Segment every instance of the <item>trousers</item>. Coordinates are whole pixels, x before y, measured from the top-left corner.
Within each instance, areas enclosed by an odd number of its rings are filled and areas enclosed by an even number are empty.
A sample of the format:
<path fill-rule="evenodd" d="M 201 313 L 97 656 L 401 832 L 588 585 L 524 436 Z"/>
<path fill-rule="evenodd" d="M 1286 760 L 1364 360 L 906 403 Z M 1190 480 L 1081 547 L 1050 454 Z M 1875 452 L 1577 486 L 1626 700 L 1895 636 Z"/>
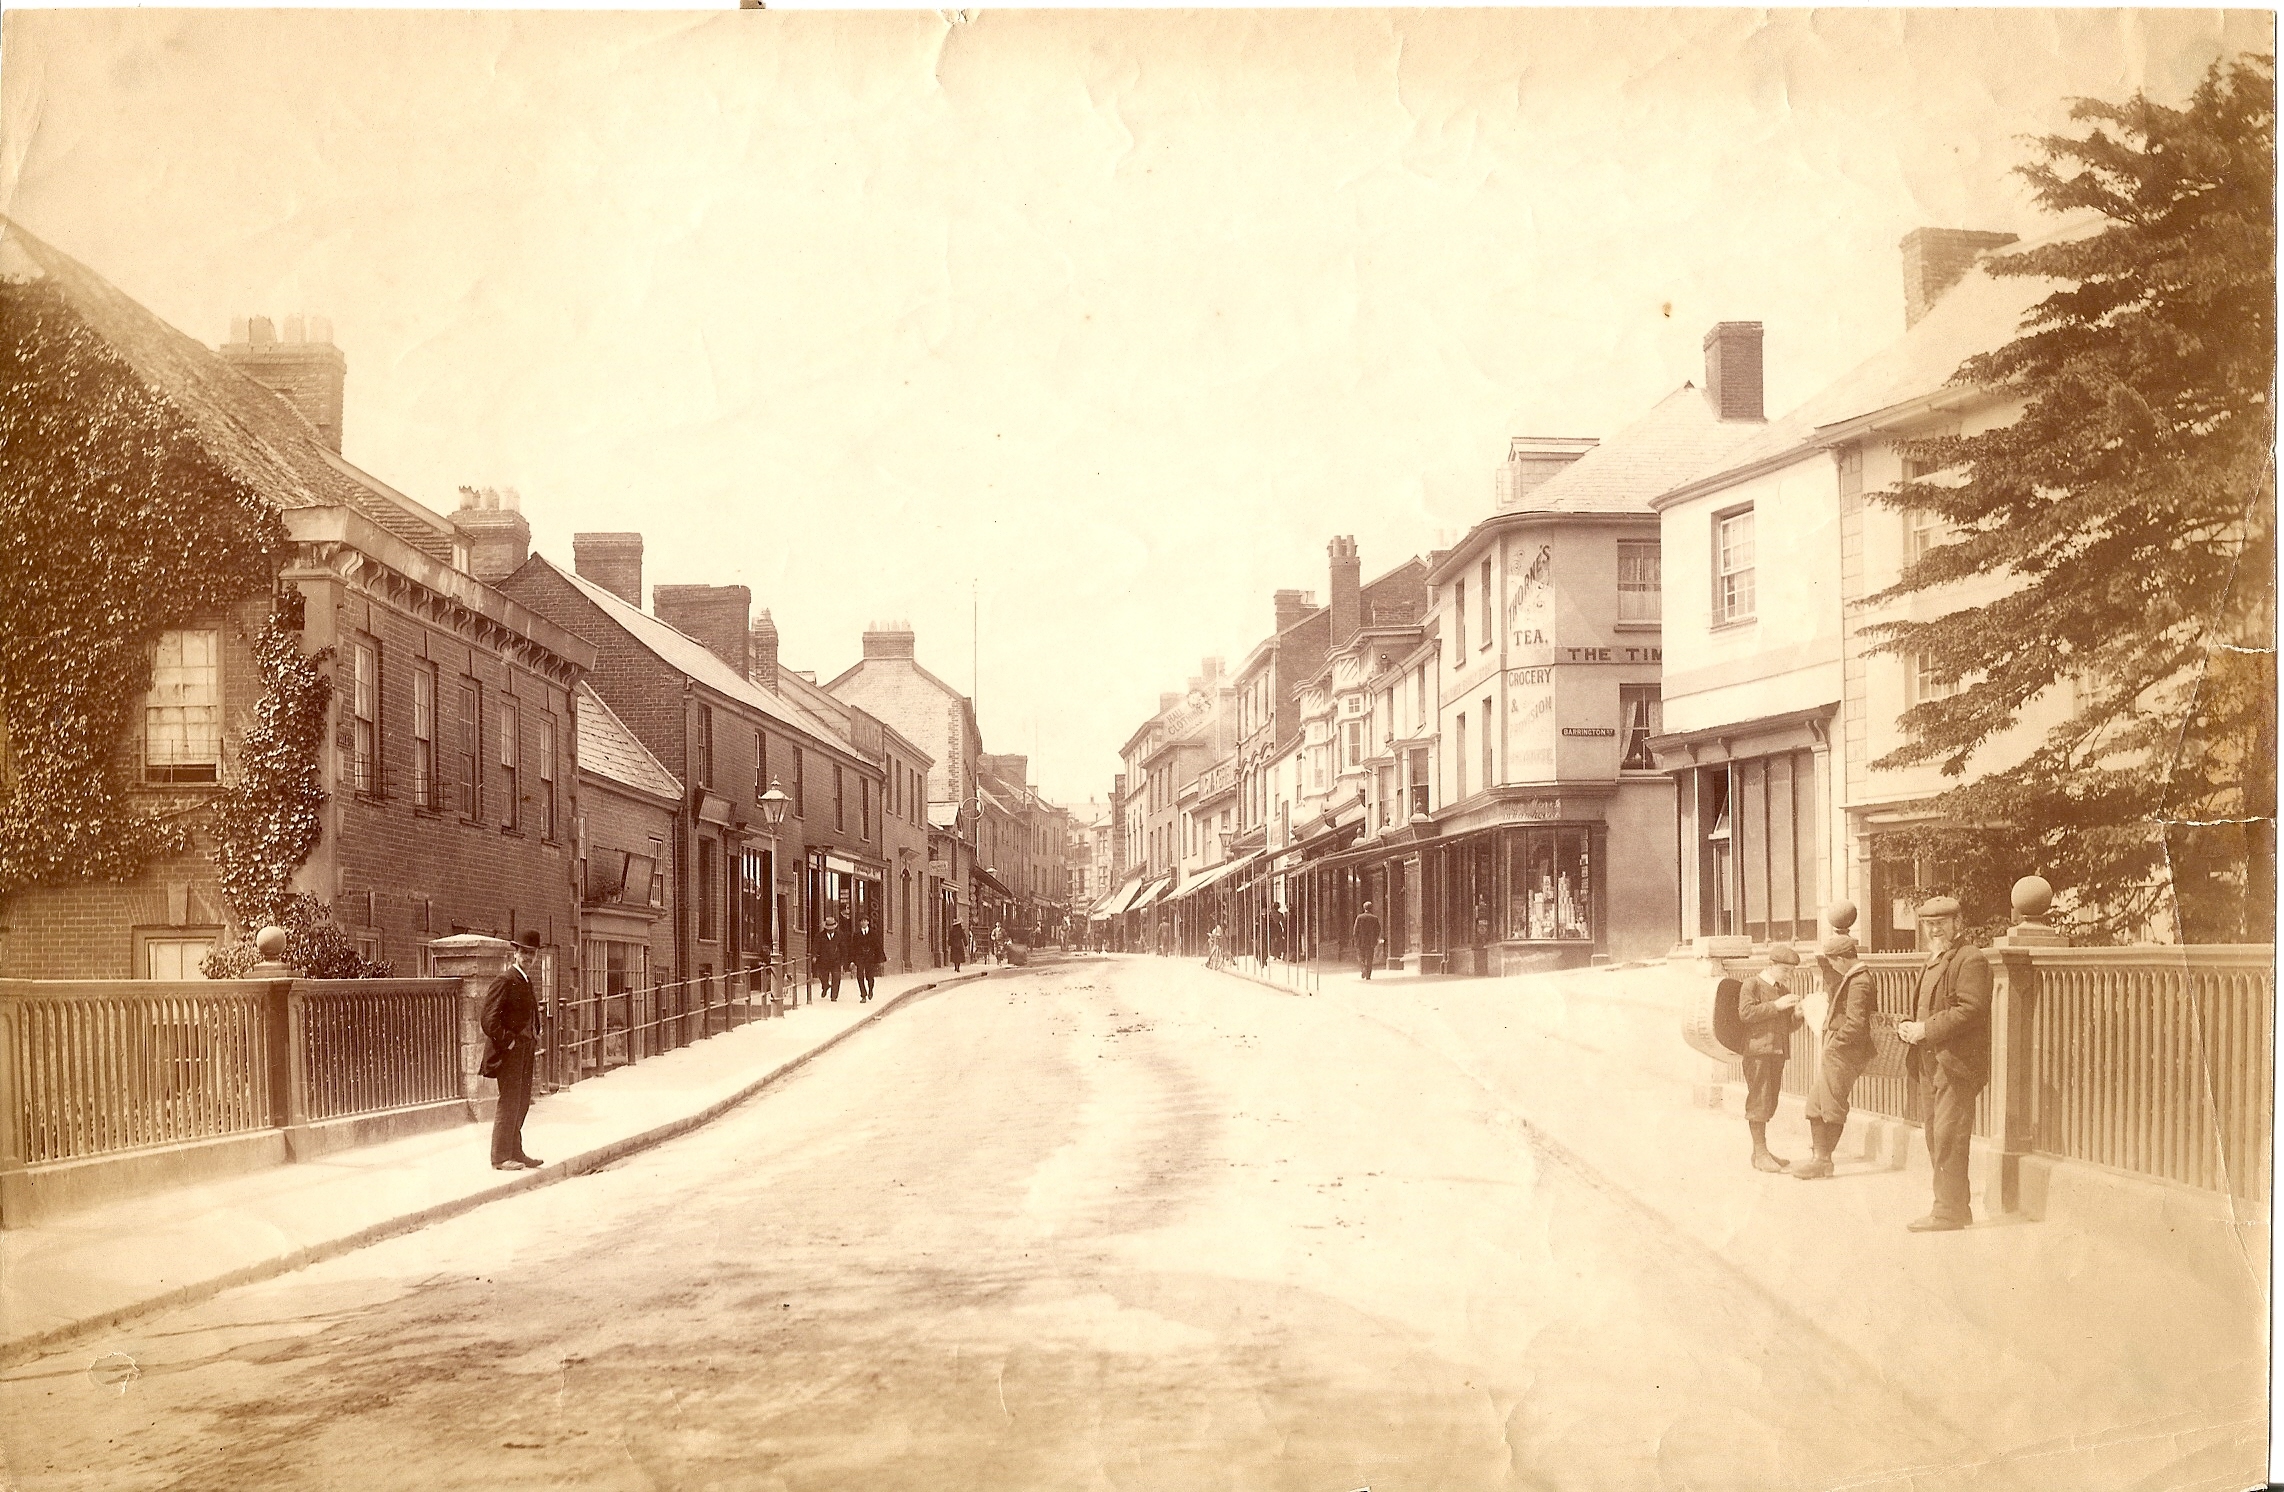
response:
<path fill-rule="evenodd" d="M 491 1139 L 491 1160 L 494 1164 L 524 1158 L 522 1128 L 532 1102 L 535 1056 L 532 1048 L 519 1043 L 508 1050 L 497 1078 L 498 1104 Z"/>
<path fill-rule="evenodd" d="M 1965 1084 L 1933 1065 L 1921 1072 L 1922 1123 L 1933 1173 L 1934 1217 L 1948 1221 L 1971 1222 L 1971 1189 L 1969 1165 L 1975 1108 L 1982 1084 Z"/>
<path fill-rule="evenodd" d="M 1776 1114 L 1781 1096 L 1783 1072 L 1787 1060 L 1786 1056 L 1748 1055 L 1742 1060 L 1747 1087 L 1746 1117 L 1751 1123 L 1768 1123 Z"/>
<path fill-rule="evenodd" d="M 1844 1126 L 1851 1112 L 1852 1091 L 1868 1060 L 1827 1050 L 1821 1054 L 1816 1081 L 1806 1104 L 1806 1117 L 1813 1122 Z"/>

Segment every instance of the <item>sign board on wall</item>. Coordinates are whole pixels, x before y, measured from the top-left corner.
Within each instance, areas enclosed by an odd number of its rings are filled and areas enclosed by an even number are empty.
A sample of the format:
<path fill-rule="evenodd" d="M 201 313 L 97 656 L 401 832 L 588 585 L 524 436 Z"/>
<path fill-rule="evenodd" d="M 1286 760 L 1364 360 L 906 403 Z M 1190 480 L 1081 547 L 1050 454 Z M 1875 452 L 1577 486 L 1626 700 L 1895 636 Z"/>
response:
<path fill-rule="evenodd" d="M 1534 667 L 1506 671 L 1508 780 L 1552 777 L 1555 763 L 1555 698 L 1552 668 Z"/>

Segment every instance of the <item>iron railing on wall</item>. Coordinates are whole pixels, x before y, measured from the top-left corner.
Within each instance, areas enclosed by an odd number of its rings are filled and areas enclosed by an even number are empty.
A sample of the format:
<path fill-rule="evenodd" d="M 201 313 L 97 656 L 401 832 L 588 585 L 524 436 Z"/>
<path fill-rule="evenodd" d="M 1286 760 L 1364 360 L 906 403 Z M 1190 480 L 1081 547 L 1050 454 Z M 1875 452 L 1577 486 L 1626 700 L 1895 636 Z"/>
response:
<path fill-rule="evenodd" d="M 457 980 L 296 981 L 288 997 L 294 1005 L 307 1121 L 320 1121 L 461 1098 L 465 1090 L 459 1052 L 461 998 Z"/>

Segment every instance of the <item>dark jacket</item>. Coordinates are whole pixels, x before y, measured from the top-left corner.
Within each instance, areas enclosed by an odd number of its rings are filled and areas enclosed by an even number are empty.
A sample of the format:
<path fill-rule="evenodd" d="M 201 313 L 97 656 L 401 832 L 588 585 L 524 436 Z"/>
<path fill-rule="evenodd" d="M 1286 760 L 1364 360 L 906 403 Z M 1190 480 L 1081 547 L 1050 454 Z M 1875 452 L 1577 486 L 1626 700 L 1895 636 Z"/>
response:
<path fill-rule="evenodd" d="M 947 933 L 947 945 L 954 960 L 963 960 L 970 948 L 970 937 L 963 924 L 954 924 Z"/>
<path fill-rule="evenodd" d="M 1843 979 L 1839 989 L 1829 996 L 1829 1008 L 1823 1032 L 1823 1048 L 1827 1054 L 1852 1063 L 1868 1063 L 1874 1054 L 1873 1017 L 1877 1007 L 1877 993 L 1871 970 L 1860 964 Z"/>
<path fill-rule="evenodd" d="M 1798 1008 L 1780 1009 L 1774 1003 L 1784 995 L 1757 975 L 1740 983 L 1738 997 L 1738 1017 L 1747 1029 L 1747 1056 L 1789 1057 L 1791 1033 L 1803 1022 Z"/>
<path fill-rule="evenodd" d="M 1989 1069 L 1989 1010 L 1993 980 L 1984 950 L 1966 944 L 1930 957 L 1915 988 L 1914 1018 L 1926 1024 L 1923 1041 L 1906 1049 L 1906 1071 L 1916 1079 L 1930 1060 L 1951 1081 L 1976 1087 L 1987 1081 Z"/>
<path fill-rule="evenodd" d="M 479 1025 L 491 1050 L 504 1056 L 512 1051 L 530 1052 L 536 1050 L 538 1034 L 538 1004 L 530 979 L 522 970 L 512 968 L 493 980 L 480 1005 Z"/>
<path fill-rule="evenodd" d="M 868 928 L 860 928 L 854 932 L 851 946 L 853 963 L 869 971 L 877 969 L 884 961 L 883 944 L 881 930 L 876 923 Z"/>
<path fill-rule="evenodd" d="M 1362 913 L 1355 920 L 1353 931 L 1353 941 L 1357 956 L 1362 957 L 1371 954 L 1383 938 L 1380 918 L 1375 913 Z"/>
<path fill-rule="evenodd" d="M 837 970 L 844 966 L 847 960 L 846 933 L 841 929 L 820 927 L 813 955 L 813 962 L 819 971 Z"/>

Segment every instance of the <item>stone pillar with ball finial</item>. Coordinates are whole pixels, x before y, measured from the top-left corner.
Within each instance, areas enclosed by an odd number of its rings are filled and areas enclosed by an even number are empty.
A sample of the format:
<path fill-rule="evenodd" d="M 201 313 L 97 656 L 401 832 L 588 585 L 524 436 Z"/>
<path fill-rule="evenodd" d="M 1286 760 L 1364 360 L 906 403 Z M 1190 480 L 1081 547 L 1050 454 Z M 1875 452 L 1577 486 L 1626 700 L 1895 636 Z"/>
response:
<path fill-rule="evenodd" d="M 2066 947 L 2068 937 L 2048 922 L 2054 892 L 2046 879 L 2033 875 L 2017 880 L 2010 895 L 2015 921 L 1985 954 L 1992 967 L 1992 996 L 1989 1010 L 1992 1137 L 1999 1163 L 1988 1184 L 1984 1206 L 1993 1213 L 2021 1212 L 2022 1160 L 2035 1146 L 2033 1025 L 2041 987 L 2034 950 Z"/>

